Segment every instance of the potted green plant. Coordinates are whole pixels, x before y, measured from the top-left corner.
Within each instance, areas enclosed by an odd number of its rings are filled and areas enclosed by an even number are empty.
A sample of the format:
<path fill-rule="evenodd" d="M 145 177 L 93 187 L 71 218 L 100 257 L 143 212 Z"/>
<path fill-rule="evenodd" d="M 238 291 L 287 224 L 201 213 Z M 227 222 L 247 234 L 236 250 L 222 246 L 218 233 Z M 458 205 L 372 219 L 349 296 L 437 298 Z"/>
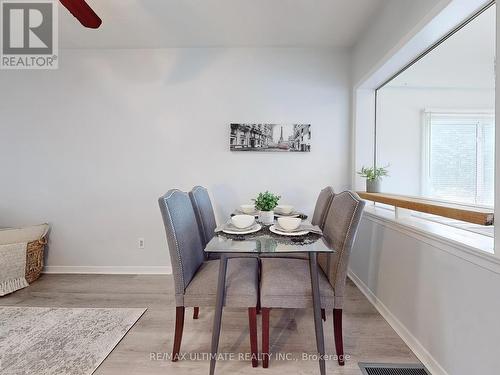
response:
<path fill-rule="evenodd" d="M 262 192 L 258 194 L 257 198 L 253 200 L 255 203 L 255 207 L 259 212 L 259 221 L 265 225 L 269 225 L 273 224 L 274 220 L 274 209 L 278 204 L 278 202 L 281 197 L 270 192 L 268 191 L 262 193 Z"/>
<path fill-rule="evenodd" d="M 361 170 L 357 172 L 361 177 L 366 178 L 366 191 L 370 193 L 376 193 L 380 192 L 380 182 L 383 177 L 388 176 L 388 169 L 389 165 L 383 167 L 366 167 L 362 166 Z"/>

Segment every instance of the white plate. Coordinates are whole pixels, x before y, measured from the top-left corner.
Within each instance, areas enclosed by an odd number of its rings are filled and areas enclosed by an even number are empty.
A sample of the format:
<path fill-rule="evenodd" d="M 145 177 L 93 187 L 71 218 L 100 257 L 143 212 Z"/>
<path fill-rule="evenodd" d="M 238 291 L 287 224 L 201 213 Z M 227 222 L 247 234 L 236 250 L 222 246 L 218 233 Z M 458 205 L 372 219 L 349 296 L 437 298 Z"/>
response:
<path fill-rule="evenodd" d="M 276 229 L 275 225 L 273 225 L 268 229 L 272 232 L 279 235 L 290 236 L 301 236 L 309 233 L 309 231 L 307 230 L 295 232 L 286 232 Z"/>
<path fill-rule="evenodd" d="M 223 229 L 222 232 L 229 234 L 236 234 L 234 235 L 243 234 L 248 234 L 256 232 L 262 229 L 262 226 L 259 224 L 254 225 L 252 228 L 245 231 L 236 231 L 227 229 Z"/>

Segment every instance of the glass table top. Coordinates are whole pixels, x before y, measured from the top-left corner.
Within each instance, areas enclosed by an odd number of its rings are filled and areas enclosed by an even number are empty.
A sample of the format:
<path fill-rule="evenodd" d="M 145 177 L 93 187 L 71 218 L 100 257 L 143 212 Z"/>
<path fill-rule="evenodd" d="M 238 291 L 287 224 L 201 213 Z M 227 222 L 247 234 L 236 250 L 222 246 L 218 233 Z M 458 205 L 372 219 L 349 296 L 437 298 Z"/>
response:
<path fill-rule="evenodd" d="M 218 233 L 210 240 L 205 249 L 206 252 L 247 253 L 308 253 L 312 252 L 325 253 L 333 253 L 334 251 L 328 244 L 323 236 L 312 234 L 298 237 L 284 236 L 277 235 L 272 233 L 265 226 L 261 231 L 247 235 L 228 235 L 224 233 Z"/>

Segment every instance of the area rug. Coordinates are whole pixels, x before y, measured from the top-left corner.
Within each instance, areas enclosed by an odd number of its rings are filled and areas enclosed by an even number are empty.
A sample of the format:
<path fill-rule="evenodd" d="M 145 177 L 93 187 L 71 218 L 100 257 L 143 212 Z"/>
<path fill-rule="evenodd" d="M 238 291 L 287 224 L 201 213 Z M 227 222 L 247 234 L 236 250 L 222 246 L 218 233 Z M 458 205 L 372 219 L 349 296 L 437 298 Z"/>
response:
<path fill-rule="evenodd" d="M 0 374 L 4 375 L 25 374 L 40 374 L 49 375 L 62 374 L 83 375 L 92 374 L 147 309 L 140 308 L 50 308 L 28 307 L 0 307 Z"/>

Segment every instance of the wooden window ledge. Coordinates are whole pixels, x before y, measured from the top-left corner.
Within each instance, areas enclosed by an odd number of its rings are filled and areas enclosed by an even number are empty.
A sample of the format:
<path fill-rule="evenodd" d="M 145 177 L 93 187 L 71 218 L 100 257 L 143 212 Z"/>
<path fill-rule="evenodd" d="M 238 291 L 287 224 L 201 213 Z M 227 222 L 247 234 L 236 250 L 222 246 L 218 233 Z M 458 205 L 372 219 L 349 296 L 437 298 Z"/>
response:
<path fill-rule="evenodd" d="M 470 206 L 436 201 L 420 198 L 381 193 L 376 193 L 358 192 L 359 196 L 364 199 L 379 203 L 390 205 L 399 208 L 431 214 L 449 218 L 481 225 L 493 225 L 494 219 L 494 211 L 491 209 L 481 208 Z"/>

